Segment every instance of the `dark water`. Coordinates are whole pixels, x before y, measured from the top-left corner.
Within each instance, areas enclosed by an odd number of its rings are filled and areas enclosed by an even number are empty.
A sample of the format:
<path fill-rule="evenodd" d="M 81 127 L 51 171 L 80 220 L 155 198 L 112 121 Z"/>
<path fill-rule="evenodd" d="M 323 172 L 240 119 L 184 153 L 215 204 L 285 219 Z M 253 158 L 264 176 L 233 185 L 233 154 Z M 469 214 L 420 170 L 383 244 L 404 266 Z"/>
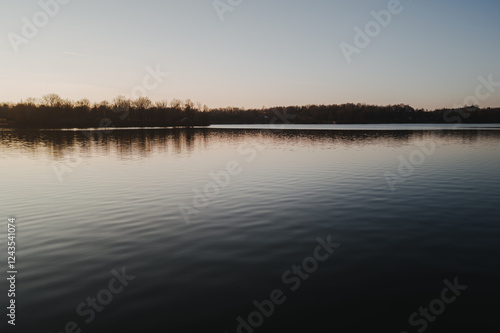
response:
<path fill-rule="evenodd" d="M 90 139 L 80 132 L 0 132 L 1 218 L 17 217 L 17 327 L 7 327 L 6 227 L 1 229 L 2 252 L 0 298 L 2 332 L 64 332 L 68 322 L 74 321 L 83 332 L 237 332 L 238 316 L 251 321 L 259 328 L 240 328 L 239 332 L 359 332 L 369 330 L 375 332 L 455 332 L 498 332 L 500 257 L 500 131 L 475 129 L 440 131 L 404 130 L 356 130 L 344 131 L 195 129 L 191 130 L 119 130 L 108 133 L 95 132 Z M 272 291 L 279 302 L 270 316 L 256 314 L 255 299 L 270 315 L 269 301 Z M 412 327 L 408 317 L 431 304 L 438 315 L 416 316 Z M 111 271 L 123 270 L 135 279 L 120 284 Z M 92 311 L 87 299 L 98 296 L 107 304 Z M 442 292 L 456 278 L 467 290 Z M 317 241 L 327 242 L 335 243 L 331 256 Z M 208 190 L 209 199 L 195 194 Z M 392 189 L 385 176 L 391 175 Z M 233 175 L 223 172 L 229 167 Z"/>

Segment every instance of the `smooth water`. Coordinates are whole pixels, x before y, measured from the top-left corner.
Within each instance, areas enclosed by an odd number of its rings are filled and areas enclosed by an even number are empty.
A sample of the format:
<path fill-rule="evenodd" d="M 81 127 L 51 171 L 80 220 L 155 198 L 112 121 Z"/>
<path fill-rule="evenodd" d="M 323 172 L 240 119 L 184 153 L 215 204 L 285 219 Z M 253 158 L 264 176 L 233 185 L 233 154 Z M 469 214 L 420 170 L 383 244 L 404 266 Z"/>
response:
<path fill-rule="evenodd" d="M 215 128 L 184 130 L 118 130 L 111 132 L 94 131 L 90 138 L 80 131 L 0 132 L 0 212 L 5 225 L 0 231 L 3 252 L 0 306 L 4 315 L 0 325 L 2 332 L 64 332 L 68 322 L 75 322 L 83 332 L 237 332 L 240 317 L 260 327 L 239 327 L 239 332 L 331 331 L 354 332 L 369 329 L 375 332 L 414 332 L 425 327 L 427 332 L 498 332 L 500 258 L 500 131 L 490 128 L 419 130 L 387 125 L 383 128 L 343 130 L 310 126 L 301 130 Z M 6 226 L 8 217 L 17 217 L 17 327 L 6 327 Z M 408 317 L 442 296 L 445 278 L 452 283 L 457 276 L 459 284 L 468 286 L 451 304 L 433 302 L 437 315 L 410 325 Z M 111 279 L 123 268 L 132 277 L 119 292 L 109 293 Z M 331 256 L 323 247 L 318 251 L 318 239 L 337 244 Z M 282 291 L 274 296 L 281 304 L 265 309 L 274 289 Z M 87 299 L 99 296 L 104 305 L 92 310 Z M 255 300 L 264 305 L 264 315 L 256 313 Z M 293 273 L 292 265 L 306 266 Z M 320 254 L 324 261 L 309 258 Z"/>

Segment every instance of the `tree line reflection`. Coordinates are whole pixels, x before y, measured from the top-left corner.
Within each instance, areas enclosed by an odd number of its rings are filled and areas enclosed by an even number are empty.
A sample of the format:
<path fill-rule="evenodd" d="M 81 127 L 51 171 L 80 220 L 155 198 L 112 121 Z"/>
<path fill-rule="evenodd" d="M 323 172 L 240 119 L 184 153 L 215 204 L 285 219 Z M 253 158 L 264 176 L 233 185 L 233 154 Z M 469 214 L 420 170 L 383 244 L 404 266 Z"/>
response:
<path fill-rule="evenodd" d="M 364 131 L 360 130 L 341 131 L 323 130 L 319 131 L 287 130 L 273 132 L 266 130 L 228 129 L 192 128 L 190 129 L 159 129 L 139 130 L 123 129 L 111 131 L 104 135 L 98 131 L 0 131 L 0 150 L 2 155 L 15 154 L 19 149 L 37 154 L 44 154 L 55 160 L 63 159 L 78 152 L 82 156 L 111 155 L 121 158 L 145 158 L 158 154 L 168 154 L 174 156 L 187 156 L 195 150 L 204 150 L 217 149 L 225 145 L 232 144 L 236 145 L 250 141 L 277 146 L 284 144 L 288 146 L 307 147 L 357 146 L 380 145 L 397 147 L 414 141 L 425 140 L 460 140 L 463 144 L 473 143 L 479 140 L 490 140 L 497 143 L 500 138 L 500 131 L 464 130 L 444 131 L 406 130 L 405 131 L 387 130 Z"/>

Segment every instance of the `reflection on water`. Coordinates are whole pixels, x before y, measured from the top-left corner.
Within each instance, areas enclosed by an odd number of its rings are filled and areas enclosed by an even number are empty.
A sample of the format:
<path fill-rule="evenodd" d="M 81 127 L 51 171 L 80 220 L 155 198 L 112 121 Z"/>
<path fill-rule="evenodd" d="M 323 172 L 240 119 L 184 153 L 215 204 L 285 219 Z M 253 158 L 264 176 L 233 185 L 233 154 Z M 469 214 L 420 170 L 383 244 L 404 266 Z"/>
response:
<path fill-rule="evenodd" d="M 323 131 L 232 129 L 166 130 L 120 130 L 105 134 L 95 132 L 90 138 L 78 131 L 0 132 L 0 186 L 3 192 L 0 207 L 4 218 L 16 216 L 18 227 L 19 290 L 17 295 L 19 331 L 61 332 L 68 321 L 78 322 L 83 332 L 146 331 L 160 328 L 177 332 L 237 332 L 239 316 L 246 318 L 256 309 L 252 302 L 268 300 L 272 291 L 281 288 L 287 300 L 254 332 L 317 331 L 324 326 L 334 331 L 357 332 L 367 328 L 388 332 L 415 331 L 407 317 L 439 296 L 445 279 L 452 281 L 455 277 L 470 287 L 429 326 L 426 332 L 483 331 L 498 329 L 498 277 L 500 194 L 500 131 L 475 129 L 454 131 L 386 130 Z M 106 287 L 112 276 L 111 270 L 124 268 L 136 278 L 88 324 L 76 311 L 77 306 Z M 342 246 L 305 279 L 295 292 L 282 278 L 285 272 L 312 255 L 320 237 L 328 238 Z M 383 174 L 397 171 L 402 158 L 407 158 L 422 144 L 432 142 L 437 149 L 391 192 Z M 216 182 L 212 175 L 225 171 L 229 161 L 235 161 L 242 170 L 214 193 L 207 205 L 192 206 L 197 193 L 203 193 L 205 185 Z M 189 225 L 184 222 L 180 206 L 198 209 Z M 1 282 L 0 289 L 7 290 L 6 282 Z M 0 307 L 6 306 L 4 298 L 0 298 Z"/>
<path fill-rule="evenodd" d="M 357 130 L 347 131 L 313 131 L 283 130 L 279 131 L 234 129 L 225 130 L 221 129 L 199 129 L 179 130 L 124 130 L 114 131 L 104 134 L 96 132 L 90 138 L 79 131 L 48 131 L 36 132 L 10 131 L 0 132 L 0 147 L 3 159 L 10 153 L 17 154 L 18 152 L 44 154 L 55 160 L 62 159 L 78 150 L 85 156 L 91 156 L 95 153 L 118 156 L 123 159 L 131 156 L 145 158 L 158 153 L 168 153 L 174 155 L 187 155 L 196 150 L 210 150 L 219 146 L 222 141 L 232 141 L 240 144 L 252 140 L 285 144 L 292 146 L 298 145 L 316 147 L 347 146 L 386 145 L 391 146 L 404 145 L 414 141 L 436 140 L 440 141 L 450 139 L 466 144 L 473 144 L 479 140 L 483 141 L 499 138 L 500 131 L 462 130 L 458 131 L 403 131 L 399 130 L 363 131 Z"/>

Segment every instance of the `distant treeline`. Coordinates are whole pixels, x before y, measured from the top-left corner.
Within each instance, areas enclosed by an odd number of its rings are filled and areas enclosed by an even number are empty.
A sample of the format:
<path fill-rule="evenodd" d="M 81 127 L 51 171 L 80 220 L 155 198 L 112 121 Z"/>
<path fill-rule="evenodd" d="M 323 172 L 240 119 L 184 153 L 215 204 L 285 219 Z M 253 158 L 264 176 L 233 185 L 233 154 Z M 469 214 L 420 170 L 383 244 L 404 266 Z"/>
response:
<path fill-rule="evenodd" d="M 86 99 L 75 102 L 65 100 L 55 94 L 45 95 L 41 100 L 31 99 L 15 104 L 0 104 L 0 126 L 16 128 L 86 128 L 109 127 L 160 127 L 183 126 L 203 126 L 211 124 L 333 124 L 422 123 L 500 123 L 500 108 L 479 109 L 476 105 L 455 109 L 442 109 L 431 111 L 413 108 L 407 105 L 376 106 L 363 104 L 317 105 L 279 107 L 255 109 L 227 108 L 210 109 L 190 100 L 183 101 L 179 100 L 153 102 L 145 97 L 131 100 L 121 96 L 110 102 L 105 101 L 92 104 Z"/>
<path fill-rule="evenodd" d="M 219 124 L 283 123 L 302 124 L 365 124 L 410 123 L 500 123 L 500 108 L 490 109 L 480 109 L 476 106 L 472 106 L 455 109 L 442 109 L 431 111 L 420 109 L 415 109 L 407 105 L 396 105 L 380 106 L 361 104 L 343 104 L 341 105 L 316 105 L 281 107 L 243 110 L 236 108 L 215 109 L 209 111 L 209 118 L 212 123 Z"/>
<path fill-rule="evenodd" d="M 112 102 L 105 101 L 92 104 L 86 99 L 75 102 L 63 99 L 55 94 L 45 95 L 41 100 L 32 99 L 16 104 L 6 104 L 0 105 L 0 123 L 5 127 L 30 128 L 87 128 L 110 127 L 156 127 L 209 125 L 208 114 L 208 108 L 194 105 L 192 101 L 173 100 L 169 103 L 162 101 L 154 103 L 148 98 L 142 97 L 135 100 L 131 100 L 121 96 L 117 98 Z"/>

